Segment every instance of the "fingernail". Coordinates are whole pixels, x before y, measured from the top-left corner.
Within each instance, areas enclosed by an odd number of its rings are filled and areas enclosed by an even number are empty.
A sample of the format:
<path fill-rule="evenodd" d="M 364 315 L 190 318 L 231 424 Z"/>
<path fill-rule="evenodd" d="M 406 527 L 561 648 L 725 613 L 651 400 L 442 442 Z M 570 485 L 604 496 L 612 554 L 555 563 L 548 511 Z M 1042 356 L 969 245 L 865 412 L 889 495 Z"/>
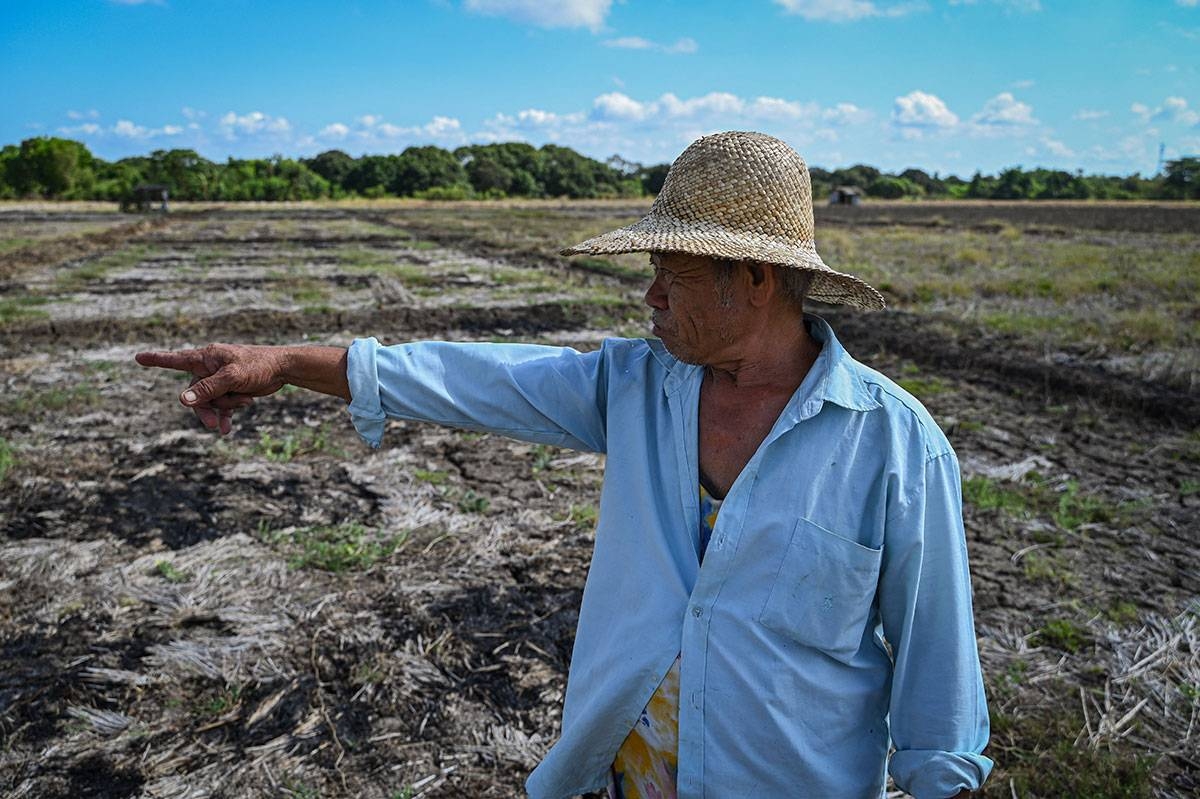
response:
<path fill-rule="evenodd" d="M 191 390 L 188 390 L 183 393 L 183 400 L 187 403 L 193 403 L 197 401 L 197 396 L 195 392 Z"/>

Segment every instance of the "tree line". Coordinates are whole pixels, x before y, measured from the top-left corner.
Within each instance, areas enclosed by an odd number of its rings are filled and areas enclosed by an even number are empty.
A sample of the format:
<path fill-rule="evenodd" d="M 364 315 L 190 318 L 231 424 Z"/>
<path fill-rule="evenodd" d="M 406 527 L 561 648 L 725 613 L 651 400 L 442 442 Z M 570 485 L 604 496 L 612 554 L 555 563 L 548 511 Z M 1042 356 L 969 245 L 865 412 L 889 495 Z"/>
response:
<path fill-rule="evenodd" d="M 340 150 L 330 150 L 310 158 L 229 159 L 223 163 L 211 161 L 188 149 L 163 150 L 109 162 L 94 156 L 82 142 L 54 137 L 37 137 L 0 149 L 0 199 L 29 198 L 127 201 L 137 185 L 165 185 L 173 199 L 221 201 L 334 199 L 352 197 L 414 197 L 427 199 L 572 198 L 635 198 L 655 195 L 661 189 L 669 164 L 643 165 L 614 156 L 603 163 L 556 144 L 535 146 L 517 142 L 462 146 L 452 151 L 433 146 L 413 146 L 398 154 L 352 156 Z M 1009 168 L 996 175 L 975 174 L 968 179 L 909 169 L 894 175 L 863 164 L 836 170 L 810 169 L 815 197 L 822 199 L 837 187 L 852 187 L 873 198 L 1015 199 L 1200 199 L 1200 157 L 1168 161 L 1162 174 L 1151 177 L 1094 175 L 1058 170 Z"/>

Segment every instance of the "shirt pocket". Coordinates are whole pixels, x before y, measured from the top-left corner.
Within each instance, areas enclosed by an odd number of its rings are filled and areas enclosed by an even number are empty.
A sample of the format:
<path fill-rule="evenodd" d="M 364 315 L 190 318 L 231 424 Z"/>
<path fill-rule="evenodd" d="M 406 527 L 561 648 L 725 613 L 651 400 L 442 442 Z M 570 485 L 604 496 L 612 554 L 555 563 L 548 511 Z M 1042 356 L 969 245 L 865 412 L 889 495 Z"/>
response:
<path fill-rule="evenodd" d="M 820 649 L 840 661 L 848 663 L 858 650 L 871 612 L 879 577 L 882 550 L 867 547 L 827 530 L 802 517 L 796 525 L 776 577 L 759 618 L 761 624 L 802 644 Z"/>

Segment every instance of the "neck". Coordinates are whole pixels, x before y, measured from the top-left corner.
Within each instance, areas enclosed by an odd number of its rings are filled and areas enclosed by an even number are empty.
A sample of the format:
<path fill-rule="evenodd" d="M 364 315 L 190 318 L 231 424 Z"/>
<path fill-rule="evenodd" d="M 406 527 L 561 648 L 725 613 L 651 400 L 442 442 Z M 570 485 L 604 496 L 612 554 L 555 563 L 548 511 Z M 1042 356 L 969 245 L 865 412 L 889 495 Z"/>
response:
<path fill-rule="evenodd" d="M 782 318 L 768 318 L 748 336 L 739 339 L 736 352 L 706 365 L 706 379 L 712 386 L 728 389 L 793 392 L 801 383 L 818 356 L 821 348 L 809 335 L 800 312 L 793 311 Z"/>

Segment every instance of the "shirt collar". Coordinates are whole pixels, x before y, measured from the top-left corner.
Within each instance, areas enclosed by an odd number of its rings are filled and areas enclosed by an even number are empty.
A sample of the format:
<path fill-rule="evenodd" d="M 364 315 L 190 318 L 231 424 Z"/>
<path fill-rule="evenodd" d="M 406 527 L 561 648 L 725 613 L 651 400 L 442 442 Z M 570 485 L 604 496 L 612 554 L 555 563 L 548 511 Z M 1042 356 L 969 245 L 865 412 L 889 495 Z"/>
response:
<path fill-rule="evenodd" d="M 821 345 L 821 353 L 798 389 L 788 407 L 798 410 L 798 419 L 810 418 L 819 411 L 824 402 L 828 401 L 846 409 L 866 412 L 882 406 L 871 394 L 864 383 L 859 364 L 851 357 L 838 340 L 831 327 L 825 320 L 815 315 L 806 313 L 804 321 L 812 338 Z"/>
<path fill-rule="evenodd" d="M 849 410 L 868 411 L 881 407 L 868 390 L 864 382 L 858 365 L 839 342 L 830 325 L 824 319 L 806 312 L 804 321 L 812 338 L 821 345 L 821 352 L 784 411 L 784 415 L 790 415 L 797 421 L 815 416 L 826 400 Z M 664 384 L 664 392 L 669 396 L 702 377 L 702 367 L 675 360 Z"/>

